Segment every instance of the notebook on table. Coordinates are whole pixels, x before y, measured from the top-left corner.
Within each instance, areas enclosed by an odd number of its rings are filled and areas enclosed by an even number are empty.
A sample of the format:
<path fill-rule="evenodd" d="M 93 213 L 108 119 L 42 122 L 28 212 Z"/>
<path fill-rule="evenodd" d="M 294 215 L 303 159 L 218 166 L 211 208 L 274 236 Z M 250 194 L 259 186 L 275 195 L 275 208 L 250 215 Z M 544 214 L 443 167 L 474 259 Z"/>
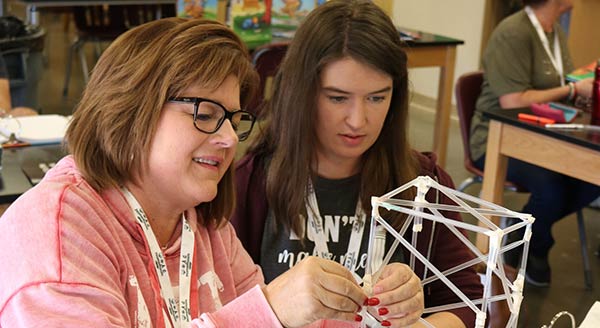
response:
<path fill-rule="evenodd" d="M 567 73 L 566 80 L 571 82 L 575 82 L 588 78 L 594 78 L 594 71 L 596 67 L 597 63 L 597 61 L 595 61 L 591 63 L 582 67 L 576 69 L 572 72 L 568 74 Z"/>

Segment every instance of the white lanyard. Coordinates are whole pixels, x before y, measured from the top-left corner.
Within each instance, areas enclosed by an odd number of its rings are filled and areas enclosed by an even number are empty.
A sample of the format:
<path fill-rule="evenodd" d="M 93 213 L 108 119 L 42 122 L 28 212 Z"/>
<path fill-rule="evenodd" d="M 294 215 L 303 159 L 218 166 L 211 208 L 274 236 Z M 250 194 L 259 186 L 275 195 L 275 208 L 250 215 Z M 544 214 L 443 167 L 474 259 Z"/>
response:
<path fill-rule="evenodd" d="M 556 29 L 554 32 L 554 56 L 550 51 L 549 41 L 540 23 L 530 6 L 526 6 L 525 11 L 534 27 L 543 46 L 550 60 L 560 77 L 560 82 L 562 87 L 564 84 L 564 71 L 561 50 L 558 37 L 558 32 Z"/>
<path fill-rule="evenodd" d="M 166 327 L 173 327 L 169 321 L 168 316 L 170 316 L 173 324 L 177 327 L 189 327 L 191 322 L 190 302 L 191 276 L 194 248 L 194 243 L 195 237 L 184 215 L 182 213 L 182 232 L 179 271 L 179 302 L 175 299 L 171 282 L 163 253 L 153 232 L 147 217 L 141 206 L 130 191 L 123 187 L 122 190 L 132 210 L 137 223 L 141 226 L 150 249 L 157 275 L 159 278 L 160 290 L 162 298 L 166 301 L 167 305 L 168 315 L 163 311 Z"/>
<path fill-rule="evenodd" d="M 319 210 L 315 192 L 312 183 L 309 181 L 306 209 L 308 218 L 308 229 L 310 229 L 314 237 L 316 255 L 323 258 L 329 258 L 329 254 L 323 221 Z M 343 265 L 352 272 L 354 272 L 359 261 L 359 254 L 366 221 L 366 216 L 362 208 L 360 198 L 357 203 L 355 214 L 356 219 L 352 226 L 352 230 L 346 254 Z M 383 248 L 380 244 L 381 254 L 374 255 L 383 259 Z M 385 244 L 385 235 L 383 238 L 383 244 Z M 378 242 L 381 243 L 381 238 Z"/>

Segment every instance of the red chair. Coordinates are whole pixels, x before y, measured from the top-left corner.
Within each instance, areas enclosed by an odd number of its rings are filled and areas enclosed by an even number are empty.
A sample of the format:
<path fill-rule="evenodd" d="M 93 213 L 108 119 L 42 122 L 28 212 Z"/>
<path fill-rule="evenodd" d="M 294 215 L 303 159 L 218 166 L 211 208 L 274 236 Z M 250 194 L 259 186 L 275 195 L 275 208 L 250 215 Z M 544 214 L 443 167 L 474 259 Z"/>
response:
<path fill-rule="evenodd" d="M 459 123 L 463 145 L 464 153 L 464 163 L 465 169 L 474 175 L 465 180 L 458 186 L 457 190 L 462 191 L 474 183 L 481 183 L 483 178 L 483 171 L 477 168 L 474 164 L 474 160 L 471 155 L 470 146 L 470 128 L 473 114 L 474 114 L 477 100 L 481 92 L 481 88 L 483 81 L 483 71 L 477 71 L 462 75 L 457 81 L 455 88 L 455 92 L 457 104 L 457 110 L 459 118 Z M 505 189 L 518 192 L 527 192 L 527 190 L 518 186 L 508 180 L 505 184 Z"/>
<path fill-rule="evenodd" d="M 289 44 L 289 42 L 279 42 L 264 45 L 256 48 L 252 56 L 252 62 L 260 77 L 260 86 L 258 94 L 250 103 L 247 109 L 258 117 L 264 102 L 270 98 L 272 94 L 271 86 L 272 84 L 272 79 L 278 71 L 279 66 L 285 55 Z"/>
<path fill-rule="evenodd" d="M 466 73 L 458 78 L 455 88 L 455 92 L 457 103 L 457 108 L 464 151 L 464 165 L 466 170 L 474 175 L 465 180 L 458 186 L 457 190 L 462 191 L 474 183 L 481 183 L 483 178 L 483 171 L 474 166 L 474 160 L 471 156 L 470 145 L 470 129 L 472 117 L 475 111 L 477 100 L 481 92 L 481 88 L 483 81 L 483 71 Z M 593 284 L 593 280 L 588 253 L 585 228 L 582 211 L 577 211 L 577 218 L 584 271 L 584 278 L 586 289 L 592 289 Z M 510 181 L 505 181 L 505 189 L 517 192 L 528 192 L 527 189 Z"/>

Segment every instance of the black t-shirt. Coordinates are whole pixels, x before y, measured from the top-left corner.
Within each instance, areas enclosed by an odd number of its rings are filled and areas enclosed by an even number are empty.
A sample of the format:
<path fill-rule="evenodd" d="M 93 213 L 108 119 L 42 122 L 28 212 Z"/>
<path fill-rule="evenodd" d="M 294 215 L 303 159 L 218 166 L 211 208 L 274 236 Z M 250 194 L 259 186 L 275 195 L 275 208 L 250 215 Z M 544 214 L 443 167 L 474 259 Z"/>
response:
<path fill-rule="evenodd" d="M 314 182 L 314 186 L 319 209 L 326 233 L 328 250 L 332 260 L 343 264 L 343 259 L 347 251 L 353 224 L 356 219 L 356 208 L 360 187 L 360 176 L 356 175 L 345 179 L 333 180 L 318 177 Z M 261 247 L 261 266 L 267 283 L 286 271 L 306 257 L 312 255 L 317 255 L 314 250 L 315 244 L 311 235 L 306 233 L 306 221 L 305 219 L 303 241 L 295 234 L 291 234 L 282 227 L 276 225 L 273 212 L 269 211 L 266 222 Z M 355 272 L 359 277 L 363 277 L 366 264 L 368 242 L 370 227 L 370 213 L 367 213 L 366 221 L 361 244 L 358 264 Z M 402 251 L 396 251 L 390 262 L 402 262 L 403 258 Z M 386 238 L 386 249 L 390 248 L 393 238 L 389 233 Z"/>

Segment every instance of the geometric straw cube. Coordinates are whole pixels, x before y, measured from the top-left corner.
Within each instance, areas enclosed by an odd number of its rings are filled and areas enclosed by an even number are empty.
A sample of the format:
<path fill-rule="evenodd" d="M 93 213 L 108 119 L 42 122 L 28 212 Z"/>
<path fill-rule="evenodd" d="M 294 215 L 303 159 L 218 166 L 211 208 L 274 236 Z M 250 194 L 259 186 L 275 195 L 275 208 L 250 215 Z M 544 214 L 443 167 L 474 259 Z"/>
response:
<path fill-rule="evenodd" d="M 398 246 L 406 248 L 410 253 L 409 265 L 414 272 L 416 262 L 424 265 L 424 275 L 421 279 L 425 291 L 428 284 L 440 281 L 448 287 L 461 301 L 456 303 L 426 308 L 424 314 L 432 313 L 466 306 L 476 313 L 476 328 L 484 328 L 488 309 L 492 302 L 505 302 L 512 313 L 506 327 L 516 327 L 522 298 L 526 260 L 532 225 L 534 219 L 531 215 L 515 212 L 464 193 L 442 186 L 428 176 L 420 176 L 408 183 L 380 197 L 372 197 L 372 211 L 371 230 L 363 288 L 371 296 L 372 283 L 377 281 L 382 269 L 388 262 Z M 475 259 L 441 271 L 429 262 L 427 254 L 421 254 L 416 247 L 423 223 L 430 220 L 433 230 L 445 227 L 475 255 Z M 447 276 L 476 265 L 485 265 L 485 274 L 483 278 L 484 291 L 482 299 L 470 299 L 449 280 Z M 502 254 L 518 247 L 522 247 L 521 265 L 515 280 L 511 281 L 507 278 L 504 268 Z M 400 230 L 394 229 L 380 213 L 381 208 L 391 211 L 404 213 L 407 217 Z M 483 254 L 459 229 L 484 236 L 489 240 L 489 248 L 487 254 Z M 362 327 L 380 327 L 378 316 L 369 313 L 365 307 L 360 314 L 364 317 Z M 503 229 L 499 227 L 490 220 L 492 216 L 517 219 L 517 223 Z M 509 233 L 520 230 L 525 237 L 510 244 L 502 246 L 503 237 Z M 444 196 L 450 199 L 453 205 L 426 202 L 425 195 L 429 192 L 435 192 L 438 200 Z M 469 217 L 474 218 L 477 224 L 471 224 L 444 217 L 443 212 L 459 212 L 464 221 Z M 416 196 L 414 201 L 393 198 L 409 188 L 416 188 Z M 492 295 L 491 281 L 494 276 L 498 277 L 502 287 L 500 294 Z M 384 254 L 385 236 L 391 236 L 395 239 L 392 247 Z M 434 327 L 421 317 L 420 322 L 429 327 Z M 434 240 L 429 239 L 429 248 Z M 413 231 L 407 234 L 408 228 Z M 405 239 L 409 234 L 410 240 Z"/>

